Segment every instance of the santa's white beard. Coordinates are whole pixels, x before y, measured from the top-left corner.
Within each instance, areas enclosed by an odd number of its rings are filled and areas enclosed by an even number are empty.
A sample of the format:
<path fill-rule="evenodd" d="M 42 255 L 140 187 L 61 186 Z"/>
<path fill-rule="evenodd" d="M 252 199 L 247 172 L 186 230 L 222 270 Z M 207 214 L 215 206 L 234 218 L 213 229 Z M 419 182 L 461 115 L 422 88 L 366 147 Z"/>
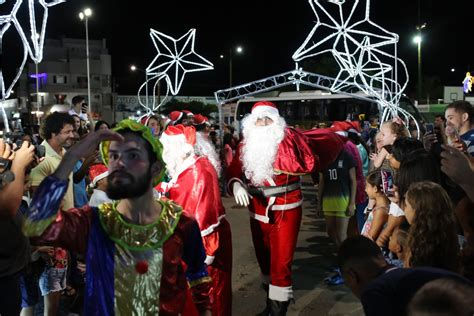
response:
<path fill-rule="evenodd" d="M 213 166 L 218 176 L 220 175 L 221 165 L 218 154 L 215 147 L 207 136 L 200 132 L 196 132 L 196 143 L 194 147 L 196 155 L 206 157 L 210 162 Z"/>
<path fill-rule="evenodd" d="M 167 170 L 169 175 L 172 177 L 178 172 L 185 159 L 193 154 L 193 147 L 183 142 L 178 139 L 174 139 L 174 141 L 169 141 L 162 138 L 161 141 L 164 147 L 162 158 L 166 165 Z"/>
<path fill-rule="evenodd" d="M 266 126 L 255 126 L 255 124 L 244 124 L 248 122 L 243 122 L 244 128 L 243 132 L 244 140 L 241 157 L 245 174 L 248 179 L 255 185 L 262 185 L 267 180 L 272 178 L 274 174 L 273 164 L 275 160 L 280 142 L 282 141 L 284 137 L 286 124 L 282 118 L 274 119 L 274 123 Z"/>

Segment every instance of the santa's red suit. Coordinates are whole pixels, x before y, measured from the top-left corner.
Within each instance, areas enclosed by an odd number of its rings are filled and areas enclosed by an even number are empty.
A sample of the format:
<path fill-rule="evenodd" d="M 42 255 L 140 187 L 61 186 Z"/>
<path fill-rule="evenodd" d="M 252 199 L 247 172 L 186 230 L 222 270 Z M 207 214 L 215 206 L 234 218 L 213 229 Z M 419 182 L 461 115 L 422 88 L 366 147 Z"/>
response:
<path fill-rule="evenodd" d="M 249 206 L 253 241 L 258 262 L 266 283 L 270 282 L 269 295 L 270 299 L 281 301 L 289 301 L 292 297 L 291 266 L 301 220 L 303 199 L 300 184 L 300 175 L 311 172 L 314 167 L 315 160 L 311 150 L 298 131 L 288 128 L 285 132 L 285 137 L 279 145 L 276 159 L 273 165 L 275 173 L 272 179 L 268 179 L 261 187 L 254 187 L 244 176 L 242 162 L 239 156 L 243 145 L 239 146 L 237 153 L 228 170 L 228 183 L 230 193 L 234 182 L 238 181 L 248 187 L 249 193 L 253 196 Z M 257 190 L 270 190 L 275 189 L 275 193 L 268 191 L 268 196 L 258 195 Z"/>
<path fill-rule="evenodd" d="M 330 131 L 320 131 L 310 134 L 311 138 L 292 128 L 285 128 L 283 138 L 278 146 L 273 165 L 273 175 L 259 186 L 254 185 L 245 175 L 243 156 L 246 139 L 241 143 L 233 160 L 227 171 L 229 193 L 233 193 L 235 183 L 239 182 L 251 196 L 249 207 L 252 237 L 257 258 L 263 277 L 264 284 L 269 284 L 269 291 L 266 311 L 280 315 L 285 315 L 288 302 L 293 298 L 291 267 L 301 221 L 303 198 L 300 183 L 300 176 L 312 172 L 314 168 L 318 169 L 334 160 L 343 146 L 340 138 Z M 252 114 L 255 118 L 270 117 L 273 122 L 280 120 L 276 106 L 269 102 L 257 102 L 252 109 Z M 324 156 L 315 155 L 320 149 Z"/>
<path fill-rule="evenodd" d="M 199 225 L 207 258 L 208 272 L 212 279 L 212 286 L 210 294 L 213 308 L 212 315 L 231 315 L 232 301 L 231 275 L 232 269 L 232 247 L 230 226 L 225 217 L 225 210 L 221 199 L 217 175 L 213 166 L 207 158 L 193 155 L 189 157 L 179 166 L 170 182 L 159 187 L 160 191 L 165 191 L 168 197 L 183 207 L 184 211 L 195 218 Z M 195 131 L 193 127 L 178 126 L 170 127 L 164 132 L 168 136 L 172 134 L 179 135 L 180 131 L 173 131 L 177 128 Z"/>

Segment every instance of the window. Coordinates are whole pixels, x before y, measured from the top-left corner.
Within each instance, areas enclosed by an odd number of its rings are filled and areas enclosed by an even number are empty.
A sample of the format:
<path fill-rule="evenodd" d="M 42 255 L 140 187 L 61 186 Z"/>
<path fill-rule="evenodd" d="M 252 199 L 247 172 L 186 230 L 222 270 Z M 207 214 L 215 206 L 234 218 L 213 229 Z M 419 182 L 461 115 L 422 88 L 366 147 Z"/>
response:
<path fill-rule="evenodd" d="M 78 87 L 81 88 L 86 88 L 87 86 L 87 77 L 79 76 L 77 78 Z"/>
<path fill-rule="evenodd" d="M 56 84 L 67 84 L 67 76 L 61 75 L 56 75 L 54 76 L 53 77 L 53 83 Z"/>

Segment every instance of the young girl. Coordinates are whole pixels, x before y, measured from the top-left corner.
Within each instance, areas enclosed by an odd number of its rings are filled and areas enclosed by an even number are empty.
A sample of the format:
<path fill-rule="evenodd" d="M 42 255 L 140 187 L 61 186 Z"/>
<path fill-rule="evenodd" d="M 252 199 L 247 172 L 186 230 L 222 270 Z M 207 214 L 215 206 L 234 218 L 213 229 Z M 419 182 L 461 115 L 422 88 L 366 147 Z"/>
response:
<path fill-rule="evenodd" d="M 390 122 L 386 122 L 381 126 L 380 130 L 381 146 L 393 145 L 396 139 L 403 137 L 408 137 L 409 133 L 403 124 L 392 121 Z M 389 154 L 386 149 L 382 148 L 377 154 L 374 153 L 370 155 L 370 159 L 373 160 L 375 168 L 380 168 L 386 159 L 388 154 Z"/>
<path fill-rule="evenodd" d="M 388 219 L 388 214 L 390 201 L 384 193 L 382 189 L 382 178 L 380 170 L 375 170 L 368 174 L 366 181 L 366 185 L 365 190 L 368 196 L 368 198 L 374 200 L 375 204 L 370 212 L 366 221 L 363 227 L 361 234 L 373 240 L 377 240 L 378 237 Z"/>
<path fill-rule="evenodd" d="M 433 182 L 424 181 L 412 184 L 406 194 L 405 199 L 405 212 L 407 221 L 411 224 L 408 239 L 408 246 L 404 266 L 409 267 L 429 266 L 448 270 L 458 272 L 458 266 L 459 246 L 457 236 L 456 219 L 451 201 L 445 190 L 439 185 Z"/>

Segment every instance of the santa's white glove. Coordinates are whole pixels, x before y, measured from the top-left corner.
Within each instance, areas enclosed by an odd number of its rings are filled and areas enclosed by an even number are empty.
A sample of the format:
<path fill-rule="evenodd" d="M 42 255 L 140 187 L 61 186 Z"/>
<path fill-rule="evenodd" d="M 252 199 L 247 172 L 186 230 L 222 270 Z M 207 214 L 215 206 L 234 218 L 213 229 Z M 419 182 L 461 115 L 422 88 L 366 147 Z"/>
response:
<path fill-rule="evenodd" d="M 210 256 L 206 255 L 205 264 L 209 266 L 212 265 L 213 262 L 215 258 L 215 256 Z"/>
<path fill-rule="evenodd" d="M 242 184 L 237 181 L 235 181 L 233 185 L 233 193 L 236 203 L 242 206 L 248 206 L 249 204 L 250 198 L 252 198 L 252 197 L 247 191 Z"/>

